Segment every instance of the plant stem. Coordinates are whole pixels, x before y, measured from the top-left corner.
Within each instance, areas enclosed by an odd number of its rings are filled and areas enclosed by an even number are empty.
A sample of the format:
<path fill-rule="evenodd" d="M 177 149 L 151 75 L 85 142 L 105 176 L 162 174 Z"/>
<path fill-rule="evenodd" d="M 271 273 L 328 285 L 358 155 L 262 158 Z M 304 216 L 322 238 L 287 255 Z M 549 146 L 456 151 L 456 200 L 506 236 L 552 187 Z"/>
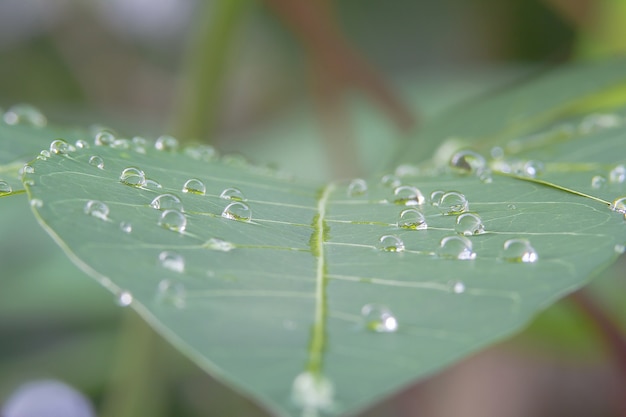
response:
<path fill-rule="evenodd" d="M 209 141 L 218 117 L 219 102 L 221 90 L 221 81 L 223 77 L 233 36 L 249 0 L 218 0 L 213 2 L 199 2 L 195 31 L 191 34 L 184 64 L 183 76 L 174 123 L 174 133 L 183 140 L 191 138 Z"/>

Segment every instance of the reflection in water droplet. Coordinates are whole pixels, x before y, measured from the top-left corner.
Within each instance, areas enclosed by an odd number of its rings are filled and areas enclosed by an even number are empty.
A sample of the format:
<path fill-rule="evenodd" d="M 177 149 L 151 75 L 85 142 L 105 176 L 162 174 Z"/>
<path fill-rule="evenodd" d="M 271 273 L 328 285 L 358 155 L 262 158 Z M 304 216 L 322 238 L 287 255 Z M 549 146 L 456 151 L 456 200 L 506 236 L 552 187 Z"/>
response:
<path fill-rule="evenodd" d="M 397 198 L 393 201 L 397 204 L 403 204 L 407 206 L 421 205 L 425 203 L 425 198 L 419 189 L 414 186 L 399 186 L 394 189 L 394 194 Z"/>
<path fill-rule="evenodd" d="M 120 225 L 120 229 L 125 233 L 131 233 L 132 231 L 132 224 L 129 222 L 121 222 Z"/>
<path fill-rule="evenodd" d="M 119 306 L 126 307 L 130 305 L 133 301 L 133 297 L 131 293 L 128 291 L 123 291 L 118 295 L 117 299 L 117 303 Z"/>
<path fill-rule="evenodd" d="M 392 235 L 383 235 L 379 240 L 379 247 L 382 251 L 391 252 L 404 252 L 405 248 L 403 241 L 399 237 Z"/>
<path fill-rule="evenodd" d="M 355 197 L 363 195 L 367 193 L 368 186 L 366 181 L 362 179 L 353 179 L 347 189 L 347 197 Z"/>
<path fill-rule="evenodd" d="M 213 238 L 211 238 L 202 246 L 212 250 L 227 252 L 228 252 L 234 249 L 236 247 L 231 242 L 225 241 L 221 239 Z"/>
<path fill-rule="evenodd" d="M 438 205 L 438 208 L 441 213 L 445 215 L 453 215 L 462 213 L 468 210 L 469 204 L 466 198 L 463 194 L 457 192 L 451 191 L 453 192 L 448 192 L 442 195 Z"/>
<path fill-rule="evenodd" d="M 472 250 L 472 244 L 470 240 L 463 236 L 449 236 L 443 238 L 440 243 L 440 246 L 437 253 L 442 258 L 465 260 L 471 260 L 475 259 L 476 255 Z"/>
<path fill-rule="evenodd" d="M 141 170 L 135 167 L 126 167 L 122 172 L 120 176 L 120 182 L 126 185 L 136 187 L 142 187 L 145 183 L 145 173 Z"/>
<path fill-rule="evenodd" d="M 41 208 L 43 205 L 43 201 L 35 198 L 30 201 L 30 206 L 34 208 Z"/>
<path fill-rule="evenodd" d="M 591 182 L 591 187 L 595 189 L 597 189 L 601 188 L 606 184 L 607 180 L 605 177 L 598 175 L 592 177 Z"/>
<path fill-rule="evenodd" d="M 84 207 L 84 213 L 103 220 L 107 220 L 109 212 L 109 207 L 104 203 L 100 201 L 94 200 L 89 200 Z"/>
<path fill-rule="evenodd" d="M 160 226 L 173 231 L 183 233 L 186 227 L 187 221 L 185 217 L 181 212 L 177 210 L 170 209 L 162 212 L 158 224 Z"/>
<path fill-rule="evenodd" d="M 12 191 L 12 187 L 5 181 L 0 181 L 0 196 L 10 194 Z"/>
<path fill-rule="evenodd" d="M 626 197 L 620 197 L 612 202 L 610 206 L 610 209 L 617 212 L 626 214 Z"/>
<path fill-rule="evenodd" d="M 332 382 L 322 375 L 309 372 L 303 372 L 294 379 L 292 386 L 291 398 L 294 404 L 299 408 L 303 410 L 302 417 L 311 417 L 318 416 L 320 412 L 331 409 L 333 405 L 334 390 Z"/>
<path fill-rule="evenodd" d="M 232 220 L 244 221 L 249 222 L 251 219 L 251 210 L 247 204 L 240 202 L 234 202 L 225 207 L 221 215 L 225 218 Z"/>
<path fill-rule="evenodd" d="M 98 146 L 112 146 L 115 141 L 116 138 L 113 132 L 105 129 L 105 130 L 98 131 L 95 135 L 94 143 Z"/>
<path fill-rule="evenodd" d="M 476 235 L 485 233 L 484 226 L 481 219 L 478 215 L 471 213 L 463 213 L 457 217 L 456 222 L 456 227 L 455 229 L 457 233 L 467 236 Z"/>
<path fill-rule="evenodd" d="M 157 300 L 162 303 L 172 305 L 177 308 L 181 309 L 185 307 L 186 301 L 186 293 L 184 285 L 181 283 L 174 283 L 166 279 L 159 282 L 157 289 Z"/>
<path fill-rule="evenodd" d="M 50 152 L 55 154 L 64 155 L 69 153 L 75 151 L 75 148 L 64 140 L 62 139 L 57 139 L 53 141 L 52 141 L 50 145 Z"/>
<path fill-rule="evenodd" d="M 501 258 L 506 261 L 510 262 L 533 263 L 537 261 L 538 257 L 537 253 L 527 239 L 509 239 L 504 244 Z"/>
<path fill-rule="evenodd" d="M 246 200 L 243 194 L 239 189 L 235 188 L 227 188 L 222 191 L 222 192 L 219 197 L 222 199 L 238 201 L 244 201 Z"/>
<path fill-rule="evenodd" d="M 533 178 L 537 176 L 542 174 L 545 168 L 543 163 L 539 161 L 532 160 L 525 162 L 522 168 L 522 175 Z"/>
<path fill-rule="evenodd" d="M 91 156 L 88 162 L 89 162 L 89 164 L 99 169 L 104 169 L 104 163 L 103 159 L 99 156 L 93 155 L 95 156 Z"/>
<path fill-rule="evenodd" d="M 483 156 L 475 152 L 468 150 L 464 150 L 455 153 L 452 157 L 450 161 L 450 166 L 464 172 L 471 173 L 476 172 L 474 173 L 482 172 L 486 167 L 486 162 Z"/>
<path fill-rule="evenodd" d="M 183 212 L 183 206 L 180 198 L 173 194 L 166 193 L 168 194 L 163 194 L 158 196 L 154 198 L 150 204 L 150 207 L 159 210 L 173 209 Z"/>
<path fill-rule="evenodd" d="M 441 198 L 445 193 L 446 192 L 439 190 L 435 190 L 437 191 L 433 191 L 430 196 L 430 204 L 433 206 L 438 206 L 441 200 Z"/>
<path fill-rule="evenodd" d="M 396 188 L 400 186 L 401 182 L 399 178 L 395 175 L 391 174 L 386 174 L 388 175 L 384 175 L 381 179 L 381 183 L 385 186 L 392 188 Z"/>
<path fill-rule="evenodd" d="M 5 122 L 9 125 L 15 125 L 20 124 L 38 127 L 43 127 L 47 125 L 47 120 L 44 114 L 34 106 L 26 104 L 19 104 L 13 106 L 7 110 L 3 117 Z"/>
<path fill-rule="evenodd" d="M 401 211 L 398 219 L 397 226 L 401 228 L 413 230 L 425 230 L 428 226 L 425 219 L 424 215 L 416 209 L 410 208 Z"/>
<path fill-rule="evenodd" d="M 461 294 L 465 292 L 466 288 L 465 284 L 461 281 L 454 281 L 450 283 L 450 287 L 453 293 L 457 294 Z"/>
<path fill-rule="evenodd" d="M 609 181 L 612 183 L 623 183 L 626 179 L 626 167 L 623 165 L 619 165 L 615 167 L 609 172 Z"/>
<path fill-rule="evenodd" d="M 186 193 L 191 193 L 200 195 L 204 195 L 206 191 L 206 188 L 203 182 L 198 179 L 193 178 L 186 181 L 183 186 L 182 191 Z"/>
<path fill-rule="evenodd" d="M 179 146 L 179 143 L 177 139 L 171 136 L 167 135 L 162 135 L 157 139 L 155 143 L 155 147 L 157 150 L 164 151 L 173 152 L 177 150 Z"/>
<path fill-rule="evenodd" d="M 159 262 L 162 267 L 178 273 L 184 272 L 185 266 L 185 262 L 184 258 L 180 254 L 170 251 L 162 251 L 159 255 Z"/>
<path fill-rule="evenodd" d="M 206 145 L 192 145 L 185 147 L 184 152 L 187 156 L 197 160 L 201 160 L 207 162 L 212 161 L 218 158 L 218 154 L 216 150 L 212 146 Z"/>
<path fill-rule="evenodd" d="M 398 322 L 391 310 L 384 306 L 376 304 L 367 304 L 361 308 L 361 314 L 364 320 L 365 327 L 369 330 L 381 333 L 392 333 L 398 330 Z"/>

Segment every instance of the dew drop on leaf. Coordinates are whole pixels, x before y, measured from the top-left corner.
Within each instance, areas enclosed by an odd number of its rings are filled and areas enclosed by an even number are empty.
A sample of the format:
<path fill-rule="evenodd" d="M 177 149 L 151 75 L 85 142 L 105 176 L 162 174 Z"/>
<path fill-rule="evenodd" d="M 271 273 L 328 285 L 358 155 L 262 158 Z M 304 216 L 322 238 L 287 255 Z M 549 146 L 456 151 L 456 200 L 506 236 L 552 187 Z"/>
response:
<path fill-rule="evenodd" d="M 126 307 L 130 305 L 133 301 L 133 297 L 131 293 L 128 291 L 122 291 L 118 296 L 116 301 L 119 306 Z"/>
<path fill-rule="evenodd" d="M 402 252 L 406 249 L 404 243 L 399 237 L 392 235 L 383 235 L 379 240 L 379 247 L 382 251 L 389 252 Z"/>
<path fill-rule="evenodd" d="M 184 153 L 193 159 L 197 160 L 201 160 L 207 162 L 212 161 L 218 158 L 218 154 L 216 150 L 212 146 L 208 145 L 191 145 L 184 148 Z"/>
<path fill-rule="evenodd" d="M 430 204 L 433 206 L 438 206 L 441 200 L 441 198 L 445 193 L 444 191 L 438 190 L 434 190 L 430 195 Z"/>
<path fill-rule="evenodd" d="M 347 197 L 355 197 L 365 195 L 367 192 L 368 187 L 366 181 L 362 179 L 358 178 L 351 181 L 347 189 Z"/>
<path fill-rule="evenodd" d="M 446 193 L 442 195 L 438 205 L 438 208 L 441 213 L 445 215 L 453 215 L 462 213 L 468 210 L 469 204 L 467 198 L 461 193 L 452 191 Z"/>
<path fill-rule="evenodd" d="M 504 157 L 504 150 L 502 147 L 496 146 L 494 147 L 492 147 L 490 151 L 490 154 L 493 159 L 500 159 Z"/>
<path fill-rule="evenodd" d="M 397 204 L 402 204 L 408 206 L 422 205 L 425 201 L 425 198 L 419 189 L 416 188 L 416 187 L 404 185 L 394 188 L 394 194 L 397 198 L 393 201 Z"/>
<path fill-rule="evenodd" d="M 529 240 L 516 238 L 517 239 L 509 239 L 504 243 L 501 258 L 507 262 L 534 263 L 538 260 L 538 255 L 534 248 L 530 244 Z"/>
<path fill-rule="evenodd" d="M 245 199 L 243 194 L 239 189 L 235 188 L 225 188 L 221 193 L 219 197 L 222 199 L 238 201 L 244 201 L 247 199 Z"/>
<path fill-rule="evenodd" d="M 175 282 L 165 279 L 160 281 L 157 288 L 157 300 L 162 303 L 172 305 L 177 308 L 180 309 L 184 308 L 186 303 L 186 291 L 184 285 L 181 283 Z"/>
<path fill-rule="evenodd" d="M 22 174 L 31 174 L 35 172 L 35 168 L 30 165 L 26 164 L 22 167 L 21 172 L 22 170 Z"/>
<path fill-rule="evenodd" d="M 0 181 L 0 196 L 10 194 L 12 191 L 12 187 L 5 181 Z"/>
<path fill-rule="evenodd" d="M 39 208 L 43 207 L 43 201 L 35 198 L 30 201 L 30 206 L 34 208 Z"/>
<path fill-rule="evenodd" d="M 626 245 L 622 244 L 616 244 L 614 247 L 615 252 L 619 254 L 622 254 L 626 252 Z"/>
<path fill-rule="evenodd" d="M 86 149 L 90 148 L 90 147 L 89 143 L 84 140 L 80 139 L 75 141 L 75 147 L 78 149 Z"/>
<path fill-rule="evenodd" d="M 466 287 L 463 281 L 454 281 L 450 283 L 450 287 L 453 293 L 457 294 L 461 294 L 465 292 L 466 291 Z"/>
<path fill-rule="evenodd" d="M 37 157 L 38 160 L 47 161 L 50 156 L 51 156 L 49 151 L 47 150 L 42 150 Z"/>
<path fill-rule="evenodd" d="M 96 133 L 94 138 L 94 142 L 96 146 L 112 146 L 115 141 L 116 138 L 113 132 L 105 129 L 106 130 L 101 130 Z"/>
<path fill-rule="evenodd" d="M 7 110 L 3 117 L 5 122 L 9 125 L 16 125 L 20 124 L 32 126 L 40 128 L 47 126 L 47 119 L 41 111 L 32 105 L 24 104 L 19 104 L 13 106 Z"/>
<path fill-rule="evenodd" d="M 457 233 L 466 236 L 481 234 L 485 233 L 484 226 L 481 218 L 477 215 L 473 213 L 463 213 L 457 217 L 456 221 L 456 225 L 455 229 Z"/>
<path fill-rule="evenodd" d="M 327 378 L 320 374 L 316 374 L 307 371 L 300 374 L 295 378 L 292 384 L 291 399 L 296 406 L 303 410 L 302 416 L 315 416 L 324 411 L 332 408 L 334 400 L 334 388 L 332 382 Z"/>
<path fill-rule="evenodd" d="M 107 220 L 109 212 L 109 207 L 104 203 L 100 201 L 96 200 L 88 200 L 84 207 L 84 213 L 103 220 Z"/>
<path fill-rule="evenodd" d="M 626 179 L 626 167 L 623 165 L 618 165 L 612 169 L 609 173 L 609 181 L 612 183 L 623 183 Z"/>
<path fill-rule="evenodd" d="M 187 221 L 184 215 L 180 211 L 173 209 L 170 209 L 163 211 L 158 221 L 158 225 L 172 231 L 183 233 L 186 227 Z"/>
<path fill-rule="evenodd" d="M 522 174 L 527 177 L 534 178 L 537 176 L 542 174 L 545 168 L 543 163 L 539 161 L 533 160 L 525 162 L 522 168 Z"/>
<path fill-rule="evenodd" d="M 381 184 L 387 187 L 394 188 L 398 187 L 402 184 L 401 183 L 400 179 L 395 175 L 391 174 L 386 174 L 388 175 L 384 175 L 381 179 Z"/>
<path fill-rule="evenodd" d="M 152 179 L 146 178 L 145 183 L 143 187 L 147 189 L 153 190 L 157 190 L 162 189 L 162 185 L 158 182 Z"/>
<path fill-rule="evenodd" d="M 128 233 L 127 234 L 132 232 L 132 225 L 130 222 L 126 222 L 124 221 L 120 223 L 120 228 L 124 233 Z"/>
<path fill-rule="evenodd" d="M 396 318 L 393 314 L 390 309 L 382 305 L 376 304 L 367 304 L 362 307 L 361 312 L 364 322 L 365 328 L 372 331 L 380 333 L 392 333 L 398 330 L 398 322 Z"/>
<path fill-rule="evenodd" d="M 120 176 L 120 182 L 126 185 L 136 187 L 142 187 L 145 183 L 145 173 L 141 170 L 135 167 L 126 167 L 122 172 Z"/>
<path fill-rule="evenodd" d="M 206 193 L 206 188 L 203 182 L 198 179 L 193 178 L 186 181 L 183 186 L 182 191 L 186 193 L 190 193 L 194 194 L 203 195 Z"/>
<path fill-rule="evenodd" d="M 438 256 L 442 258 L 465 260 L 472 260 L 476 258 L 476 254 L 472 251 L 472 242 L 467 238 L 463 236 L 449 236 L 443 238 L 440 242 L 440 246 L 437 252 Z"/>
<path fill-rule="evenodd" d="M 408 208 L 400 212 L 397 223 L 397 226 L 404 229 L 415 230 L 425 230 L 428 226 L 424 216 L 421 212 L 414 208 Z"/>
<path fill-rule="evenodd" d="M 112 143 L 111 147 L 115 149 L 117 149 L 126 150 L 131 148 L 131 143 L 128 139 L 122 138 L 121 139 L 117 139 Z"/>
<path fill-rule="evenodd" d="M 621 213 L 626 214 L 626 197 L 621 197 L 616 199 L 611 203 L 610 208 L 612 210 Z"/>
<path fill-rule="evenodd" d="M 175 252 L 169 251 L 163 251 L 158 255 L 159 260 L 159 264 L 164 268 L 175 272 L 180 273 L 184 272 L 185 266 L 185 261 L 182 255 Z"/>
<path fill-rule="evenodd" d="M 50 152 L 54 154 L 64 155 L 74 151 L 76 149 L 75 148 L 64 140 L 62 139 L 57 139 L 53 141 L 52 141 L 50 145 Z"/>
<path fill-rule="evenodd" d="M 247 222 L 251 220 L 251 210 L 247 204 L 240 202 L 234 202 L 225 207 L 221 215 L 223 217 L 232 220 L 245 221 Z"/>
<path fill-rule="evenodd" d="M 591 182 L 591 187 L 595 189 L 597 189 L 601 188 L 606 184 L 607 180 L 605 177 L 598 175 L 592 177 Z"/>
<path fill-rule="evenodd" d="M 184 211 L 182 203 L 179 197 L 173 194 L 165 193 L 167 194 L 162 194 L 154 198 L 150 204 L 150 208 L 151 207 L 158 210 L 163 210 L 172 209 L 180 211 Z"/>
<path fill-rule="evenodd" d="M 104 163 L 103 159 L 99 156 L 98 156 L 95 155 L 90 157 L 88 162 L 90 165 L 102 170 L 103 168 L 104 170 Z"/>
<path fill-rule="evenodd" d="M 164 151 L 173 152 L 177 150 L 179 146 L 179 141 L 175 138 L 171 136 L 167 135 L 162 135 L 156 140 L 155 144 L 155 148 L 160 151 Z"/>
<path fill-rule="evenodd" d="M 221 251 L 224 252 L 228 252 L 234 249 L 236 247 L 232 243 L 221 239 L 215 238 L 211 238 L 202 246 L 204 247 L 213 250 Z"/>
<path fill-rule="evenodd" d="M 132 150 L 133 150 L 138 153 L 145 154 L 148 146 L 148 142 L 145 138 L 138 136 L 136 136 L 131 139 L 131 143 L 130 143 Z"/>
<path fill-rule="evenodd" d="M 450 161 L 450 166 L 462 172 L 471 173 L 475 173 L 482 172 L 486 167 L 486 163 L 485 158 L 481 155 L 473 151 L 469 150 L 464 150 L 456 152 L 451 158 Z"/>

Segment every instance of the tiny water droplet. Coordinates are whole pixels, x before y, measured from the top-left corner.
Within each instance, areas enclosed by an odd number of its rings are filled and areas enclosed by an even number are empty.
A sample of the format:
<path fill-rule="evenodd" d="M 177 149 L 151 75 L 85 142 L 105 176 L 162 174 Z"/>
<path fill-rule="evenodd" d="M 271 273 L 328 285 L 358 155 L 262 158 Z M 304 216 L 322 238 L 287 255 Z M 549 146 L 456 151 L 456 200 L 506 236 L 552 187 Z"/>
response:
<path fill-rule="evenodd" d="M 402 252 L 406 249 L 404 243 L 399 237 L 392 235 L 383 235 L 379 240 L 379 246 L 382 251 L 391 252 Z"/>
<path fill-rule="evenodd" d="M 146 178 L 145 183 L 143 187 L 147 189 L 153 190 L 157 190 L 162 189 L 162 185 L 158 182 L 152 179 Z"/>
<path fill-rule="evenodd" d="M 99 169 L 104 169 L 104 162 L 102 158 L 100 156 L 94 155 L 89 158 L 89 164 Z"/>
<path fill-rule="evenodd" d="M 454 281 L 450 283 L 450 287 L 453 293 L 457 294 L 461 294 L 465 292 L 466 288 L 465 284 L 461 281 Z"/>
<path fill-rule="evenodd" d="M 107 220 L 109 212 L 109 207 L 104 203 L 100 201 L 94 200 L 89 200 L 84 207 L 84 213 L 103 220 Z"/>
<path fill-rule="evenodd" d="M 118 305 L 122 307 L 126 307 L 130 305 L 133 301 L 133 297 L 131 293 L 128 291 L 122 291 L 118 296 L 116 301 Z"/>
<path fill-rule="evenodd" d="M 504 149 L 501 147 L 497 146 L 492 148 L 491 147 L 490 154 L 493 159 L 500 159 L 504 157 Z"/>
<path fill-rule="evenodd" d="M 622 244 L 616 244 L 614 247 L 615 252 L 619 254 L 622 254 L 626 252 L 626 245 Z"/>
<path fill-rule="evenodd" d="M 41 111 L 32 105 L 24 104 L 18 104 L 9 108 L 3 117 L 6 124 L 13 125 L 22 124 L 37 127 L 45 127 L 47 123 L 47 119 Z"/>
<path fill-rule="evenodd" d="M 47 161 L 50 156 L 51 156 L 49 151 L 47 150 L 41 150 L 38 156 L 37 157 L 38 160 Z"/>
<path fill-rule="evenodd" d="M 89 143 L 84 140 L 80 139 L 75 141 L 75 147 L 78 149 L 86 149 L 90 148 L 90 147 Z"/>
<path fill-rule="evenodd" d="M 12 191 L 12 187 L 5 181 L 0 181 L 0 196 L 10 194 Z"/>
<path fill-rule="evenodd" d="M 460 171 L 468 173 L 482 172 L 486 167 L 486 163 L 485 158 L 481 155 L 473 151 L 467 150 L 463 150 L 455 153 L 452 157 L 450 161 L 450 166 Z"/>
<path fill-rule="evenodd" d="M 30 165 L 27 164 L 23 166 L 22 170 L 22 174 L 31 174 L 35 172 L 35 168 Z"/>
<path fill-rule="evenodd" d="M 227 252 L 228 252 L 234 249 L 236 247 L 232 243 L 221 239 L 215 238 L 211 238 L 202 246 L 212 250 Z"/>
<path fill-rule="evenodd" d="M 157 299 L 159 302 L 172 305 L 177 308 L 181 309 L 185 307 L 186 301 L 186 291 L 184 285 L 181 283 L 174 283 L 169 280 L 165 279 L 160 281 L 157 288 Z"/>
<path fill-rule="evenodd" d="M 222 192 L 219 197 L 222 199 L 238 201 L 246 201 L 246 200 L 243 194 L 239 189 L 235 188 L 227 188 L 222 191 Z"/>
<path fill-rule="evenodd" d="M 228 205 L 223 211 L 221 215 L 227 219 L 234 220 L 250 222 L 251 218 L 251 210 L 247 204 L 240 202 L 233 202 Z"/>
<path fill-rule="evenodd" d="M 381 182 L 384 186 L 392 188 L 396 188 L 400 186 L 401 182 L 399 178 L 395 175 L 391 174 L 386 174 L 388 175 L 384 175 L 381 179 Z"/>
<path fill-rule="evenodd" d="M 365 180 L 359 178 L 351 181 L 347 189 L 347 197 L 355 197 L 363 195 L 367 193 L 368 188 L 367 183 Z"/>
<path fill-rule="evenodd" d="M 205 195 L 206 191 L 206 187 L 202 181 L 198 179 L 193 178 L 186 181 L 183 186 L 182 191 L 186 193 L 191 193 L 201 195 Z"/>
<path fill-rule="evenodd" d="M 446 193 L 442 195 L 438 205 L 438 208 L 441 213 L 445 215 L 454 215 L 462 213 L 468 210 L 469 206 L 468 200 L 466 199 L 465 195 L 457 192 L 452 191 Z"/>
<path fill-rule="evenodd" d="M 30 201 L 30 206 L 34 208 L 39 208 L 43 207 L 43 201 L 35 198 Z"/>
<path fill-rule="evenodd" d="M 148 146 L 148 142 L 145 138 L 138 136 L 136 136 L 131 139 L 131 146 L 134 151 L 138 153 L 145 154 Z"/>
<path fill-rule="evenodd" d="M 167 135 L 162 135 L 156 140 L 155 144 L 155 148 L 160 151 L 164 151 L 173 152 L 177 150 L 179 146 L 179 141 L 175 138 L 171 136 Z"/>
<path fill-rule="evenodd" d="M 361 314 L 363 318 L 366 329 L 380 333 L 392 333 L 398 330 L 398 322 L 396 318 L 393 314 L 390 309 L 382 305 L 374 304 L 367 304 L 361 308 Z"/>
<path fill-rule="evenodd" d="M 307 371 L 300 374 L 294 379 L 292 386 L 291 398 L 293 403 L 298 407 L 303 410 L 302 417 L 311 417 L 318 416 L 319 412 L 331 409 L 333 405 L 334 389 L 332 382 L 321 374 L 316 374 Z"/>
<path fill-rule="evenodd" d="M 430 204 L 433 206 L 438 206 L 441 200 L 441 198 L 445 193 L 446 192 L 439 190 L 435 190 L 437 191 L 433 191 L 430 195 Z"/>
<path fill-rule="evenodd" d="M 425 230 L 428 226 L 425 219 L 424 215 L 416 209 L 412 208 L 407 208 L 409 209 L 402 210 L 399 215 L 397 226 L 404 229 L 417 230 Z"/>
<path fill-rule="evenodd" d="M 626 214 L 626 197 L 621 197 L 617 199 L 616 199 L 611 203 L 610 208 L 612 210 L 621 213 Z"/>
<path fill-rule="evenodd" d="M 191 145 L 184 148 L 184 153 L 193 159 L 197 160 L 201 160 L 207 162 L 212 161 L 217 159 L 219 155 L 216 150 L 212 146 L 206 145 Z"/>
<path fill-rule="evenodd" d="M 126 167 L 122 172 L 120 176 L 120 182 L 126 185 L 136 187 L 142 187 L 145 183 L 145 173 L 141 170 L 135 167 Z"/>
<path fill-rule="evenodd" d="M 69 153 L 75 151 L 75 148 L 64 140 L 62 139 L 57 139 L 53 141 L 52 141 L 50 145 L 50 152 L 55 154 L 64 155 Z"/>
<path fill-rule="evenodd" d="M 473 213 L 463 213 L 457 217 L 456 222 L 456 232 L 465 236 L 477 235 L 485 233 L 484 226 L 481 218 L 477 215 Z"/>
<path fill-rule="evenodd" d="M 437 252 L 439 256 L 443 258 L 463 260 L 471 260 L 475 259 L 476 255 L 472 250 L 472 242 L 467 238 L 463 236 L 449 236 L 443 238 L 440 243 L 440 246 Z"/>
<path fill-rule="evenodd" d="M 168 194 L 162 194 L 154 198 L 150 204 L 150 208 L 151 207 L 155 209 L 160 210 L 172 209 L 180 211 L 184 211 L 182 203 L 179 197 L 175 196 L 177 195 L 166 193 Z"/>
<path fill-rule="evenodd" d="M 393 201 L 397 204 L 402 204 L 408 206 L 422 205 L 425 201 L 425 197 L 423 195 L 420 190 L 415 187 L 406 185 L 394 188 L 394 194 L 397 198 Z"/>
<path fill-rule="evenodd" d="M 94 140 L 95 145 L 100 146 L 112 146 L 115 141 L 116 138 L 113 132 L 105 129 L 105 130 L 98 131 L 95 135 Z"/>
<path fill-rule="evenodd" d="M 517 208 L 515 204 L 508 204 L 507 207 L 507 209 L 512 210 L 516 210 Z"/>
<path fill-rule="evenodd" d="M 510 262 L 533 263 L 538 260 L 538 255 L 534 248 L 530 244 L 528 240 L 524 239 L 519 239 L 509 239 L 504 243 L 501 258 L 506 261 Z"/>
<path fill-rule="evenodd" d="M 626 167 L 623 165 L 618 165 L 612 169 L 609 173 L 609 181 L 612 183 L 623 183 L 626 179 Z"/>
<path fill-rule="evenodd" d="M 125 233 L 131 233 L 132 231 L 132 225 L 130 222 L 126 222 L 124 221 L 120 223 L 120 229 Z"/>
<path fill-rule="evenodd" d="M 160 226 L 173 231 L 183 233 L 186 227 L 187 221 L 184 215 L 180 211 L 172 209 L 162 211 L 158 224 Z"/>
<path fill-rule="evenodd" d="M 598 175 L 592 177 L 591 182 L 591 187 L 595 189 L 597 189 L 601 188 L 606 184 L 607 180 L 605 177 Z"/>
<path fill-rule="evenodd" d="M 163 251 L 158 255 L 159 262 L 162 267 L 175 272 L 180 273 L 184 272 L 185 266 L 185 261 L 182 255 L 171 251 Z"/>
<path fill-rule="evenodd" d="M 484 169 L 479 172 L 477 172 L 477 175 L 480 181 L 486 184 L 489 184 L 493 182 L 493 178 L 491 170 L 487 169 Z"/>
<path fill-rule="evenodd" d="M 534 160 L 530 160 L 525 162 L 522 168 L 522 174 L 527 177 L 534 178 L 537 176 L 542 174 L 545 168 L 543 163 L 539 161 Z"/>

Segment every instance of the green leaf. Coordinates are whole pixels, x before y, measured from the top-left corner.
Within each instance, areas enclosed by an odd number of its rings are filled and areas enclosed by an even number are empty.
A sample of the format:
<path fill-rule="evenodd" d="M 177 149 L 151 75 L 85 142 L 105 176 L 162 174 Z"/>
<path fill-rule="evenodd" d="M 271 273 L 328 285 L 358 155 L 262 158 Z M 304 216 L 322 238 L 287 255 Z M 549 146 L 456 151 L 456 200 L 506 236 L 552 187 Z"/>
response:
<path fill-rule="evenodd" d="M 425 130 L 405 152 L 403 163 L 418 160 L 418 150 L 439 148 L 432 160 L 419 165 L 401 165 L 394 170 L 397 177 L 371 177 L 365 190 L 363 182 L 309 183 L 247 164 L 236 158 L 213 159 L 207 147 L 177 151 L 96 146 L 56 154 L 32 163 L 35 172 L 24 175 L 34 214 L 76 264 L 132 307 L 182 351 L 217 378 L 258 399 L 279 415 L 337 415 L 362 408 L 402 387 L 519 330 L 549 304 L 586 283 L 599 270 L 614 260 L 623 247 L 626 228 L 623 214 L 608 208 L 611 201 L 626 194 L 625 182 L 618 176 L 600 185 L 590 183 L 594 175 L 612 176 L 625 156 L 622 98 L 607 101 L 611 85 L 623 86 L 623 62 L 553 77 L 491 99 L 454 117 L 448 114 Z M 479 215 L 485 232 L 465 237 L 457 234 L 471 217 L 459 219 L 461 210 Z M 471 145 L 480 151 L 500 146 L 483 167 L 480 156 L 459 158 L 458 149 Z M 163 200 L 157 209 L 153 199 L 164 193 L 175 194 L 182 204 L 168 203 L 184 212 L 170 211 Z M 195 177 L 206 185 L 206 193 L 183 192 L 183 183 Z M 120 179 L 129 166 L 142 171 L 155 182 L 145 183 L 141 175 Z M 456 191 L 434 206 L 427 197 L 436 191 Z M 425 201 L 412 195 L 415 190 L 389 187 L 395 181 L 422 191 Z M 219 195 L 228 188 L 237 188 L 243 195 L 226 200 Z M 593 123 L 589 112 L 600 108 L 611 113 Z M 560 123 L 572 127 L 565 136 L 554 132 Z M 534 103 L 532 111 L 517 113 L 520 104 Z M 582 92 L 579 79 L 597 80 Z M 103 167 L 88 163 L 93 156 L 102 157 Z M 447 166 L 451 156 L 460 170 Z M 417 221 L 423 213 L 428 228 Z M 463 139 L 440 141 L 452 135 Z M 500 118 L 507 108 L 512 117 Z"/>

